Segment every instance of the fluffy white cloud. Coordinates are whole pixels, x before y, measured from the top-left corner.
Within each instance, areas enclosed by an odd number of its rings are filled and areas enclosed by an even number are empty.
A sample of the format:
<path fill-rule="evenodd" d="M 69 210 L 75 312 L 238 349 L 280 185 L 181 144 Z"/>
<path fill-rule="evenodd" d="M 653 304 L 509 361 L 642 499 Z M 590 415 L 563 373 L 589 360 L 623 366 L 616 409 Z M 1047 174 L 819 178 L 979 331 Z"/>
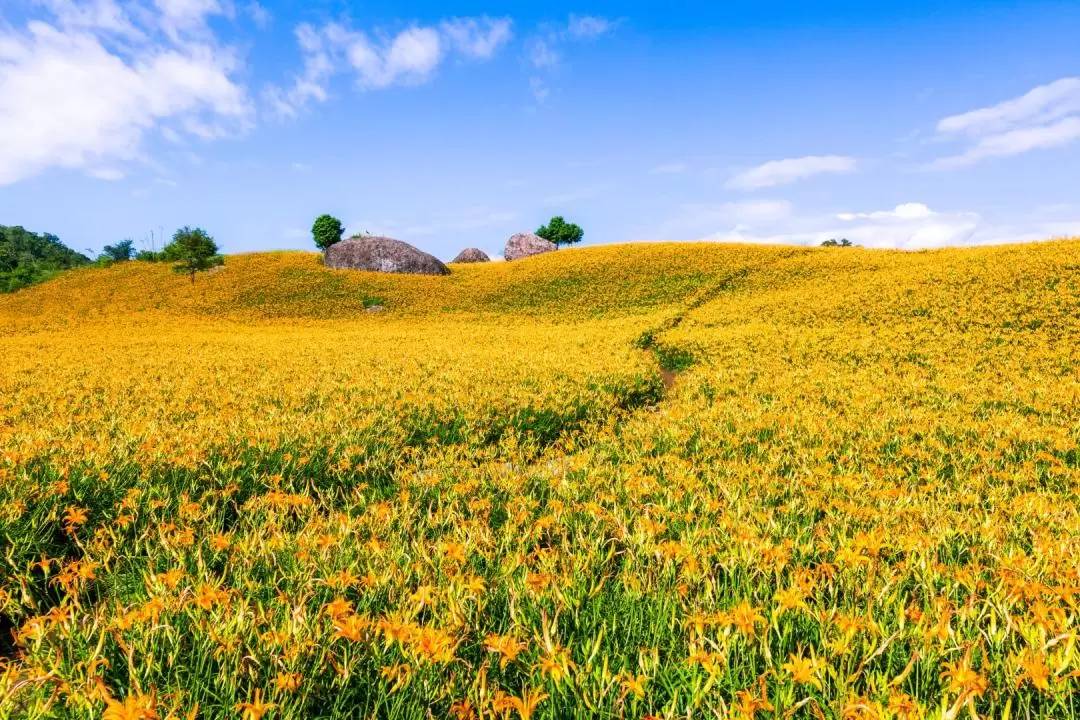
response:
<path fill-rule="evenodd" d="M 188 36 L 177 23 L 180 17 L 191 23 L 205 15 L 207 5 L 198 11 L 174 0 L 167 13 L 154 6 L 119 6 L 109 0 L 83 3 L 55 0 L 46 5 L 53 14 L 52 23 L 34 19 L 21 31 L 0 25 L 0 185 L 16 182 L 54 166 L 85 170 L 99 176 L 122 172 L 115 164 L 141 158 L 144 135 L 155 127 L 179 139 L 180 130 L 206 139 L 241 130 L 250 124 L 252 111 L 245 89 L 232 78 L 240 67 L 235 52 L 202 31 Z"/>
<path fill-rule="evenodd" d="M 772 161 L 733 176 L 726 184 L 727 188 L 743 190 L 753 190 L 789 184 L 818 174 L 842 174 L 856 172 L 858 161 L 851 157 L 830 155 L 832 156 L 811 156 Z"/>
<path fill-rule="evenodd" d="M 995 105 L 942 119 L 936 127 L 942 139 L 968 138 L 973 143 L 967 150 L 959 154 L 939 159 L 927 166 L 930 170 L 944 170 L 970 166 L 988 159 L 1013 156 L 1040 149 L 1047 149 L 1064 145 L 1080 139 L 1080 78 L 1065 78 L 1037 87 L 1021 96 Z"/>
<path fill-rule="evenodd" d="M 388 41 L 378 43 L 371 40 L 363 33 L 356 34 L 348 45 L 347 56 L 357 75 L 359 86 L 369 89 L 382 89 L 397 83 L 422 83 L 442 60 L 442 41 L 438 31 L 431 28 L 414 27 L 403 31 Z"/>
<path fill-rule="evenodd" d="M 283 117 L 293 117 L 311 100 L 321 102 L 327 100 L 329 82 L 335 74 L 347 70 L 355 72 L 357 85 L 363 90 L 378 90 L 397 85 L 421 84 L 429 80 L 441 63 L 452 53 L 478 60 L 489 59 L 512 38 L 511 21 L 505 18 L 495 19 L 484 16 L 479 18 L 455 18 L 433 26 L 412 26 L 392 35 L 380 32 L 372 34 L 354 30 L 335 22 L 318 29 L 306 23 L 296 27 L 296 36 L 304 58 L 303 67 L 287 88 L 270 84 L 263 93 L 276 114 Z"/>
<path fill-rule="evenodd" d="M 1080 221 L 1072 222 L 1064 218 L 1052 218 L 1045 213 L 1037 213 L 1017 223 L 1006 225 L 989 223 L 976 212 L 938 212 L 921 203 L 905 203 L 890 210 L 828 214 L 799 214 L 787 201 L 757 201 L 704 205 L 688 205 L 681 208 L 678 216 L 660 230 L 661 237 L 675 239 L 704 239 L 728 242 L 775 244 L 819 245 L 826 240 L 846 238 L 858 245 L 871 248 L 916 249 L 1038 240 L 1080 232 Z"/>

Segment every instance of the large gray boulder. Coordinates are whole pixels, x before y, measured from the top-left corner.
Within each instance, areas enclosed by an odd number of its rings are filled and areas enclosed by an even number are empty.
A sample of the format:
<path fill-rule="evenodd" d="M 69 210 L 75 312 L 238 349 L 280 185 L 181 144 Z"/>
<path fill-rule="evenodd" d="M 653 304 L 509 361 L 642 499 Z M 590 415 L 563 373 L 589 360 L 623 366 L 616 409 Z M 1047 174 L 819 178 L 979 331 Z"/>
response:
<path fill-rule="evenodd" d="M 450 263 L 475 263 L 490 262 L 490 257 L 484 252 L 476 248 L 467 248 L 460 252 Z"/>
<path fill-rule="evenodd" d="M 327 248 L 324 259 L 326 265 L 333 268 L 363 270 L 380 272 L 437 275 L 449 274 L 449 270 L 439 259 L 404 242 L 387 237 L 375 236 L 364 236 L 341 241 Z"/>
<path fill-rule="evenodd" d="M 507 262 L 557 250 L 555 244 L 541 238 L 533 233 L 520 233 L 512 236 L 508 241 L 505 248 L 504 255 Z"/>

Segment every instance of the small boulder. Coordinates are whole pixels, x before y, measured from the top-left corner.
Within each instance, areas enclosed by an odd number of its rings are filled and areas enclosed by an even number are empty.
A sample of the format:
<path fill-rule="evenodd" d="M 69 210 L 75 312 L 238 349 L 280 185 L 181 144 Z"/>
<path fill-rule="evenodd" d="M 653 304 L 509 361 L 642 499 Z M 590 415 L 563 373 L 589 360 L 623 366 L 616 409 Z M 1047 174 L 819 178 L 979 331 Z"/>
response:
<path fill-rule="evenodd" d="M 505 248 L 504 255 L 507 262 L 557 250 L 556 245 L 532 233 L 520 233 L 512 236 L 508 241 Z"/>
<path fill-rule="evenodd" d="M 439 259 L 404 242 L 390 238 L 378 236 L 364 236 L 341 241 L 330 246 L 325 250 L 324 261 L 327 267 L 391 273 L 442 275 L 449 274 L 449 270 Z"/>
<path fill-rule="evenodd" d="M 481 250 L 474 248 L 467 248 L 460 252 L 451 262 L 454 263 L 476 263 L 489 262 L 490 258 L 486 253 Z"/>

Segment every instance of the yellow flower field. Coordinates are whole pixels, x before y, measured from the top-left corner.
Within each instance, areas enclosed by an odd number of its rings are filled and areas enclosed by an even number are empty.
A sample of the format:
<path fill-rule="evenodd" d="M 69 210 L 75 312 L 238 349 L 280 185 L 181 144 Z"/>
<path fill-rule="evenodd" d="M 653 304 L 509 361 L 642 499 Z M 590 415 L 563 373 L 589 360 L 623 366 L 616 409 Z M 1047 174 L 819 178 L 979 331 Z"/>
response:
<path fill-rule="evenodd" d="M 328 270 L 305 252 L 236 256 L 192 284 L 165 267 L 136 263 L 74 271 L 0 301 L 0 718 L 826 718 L 1080 718 L 1080 512 L 1080 240 L 1029 245 L 912 253 L 813 248 L 648 244 L 565 250 L 517 263 L 455 267 L 447 278 L 398 277 Z"/>

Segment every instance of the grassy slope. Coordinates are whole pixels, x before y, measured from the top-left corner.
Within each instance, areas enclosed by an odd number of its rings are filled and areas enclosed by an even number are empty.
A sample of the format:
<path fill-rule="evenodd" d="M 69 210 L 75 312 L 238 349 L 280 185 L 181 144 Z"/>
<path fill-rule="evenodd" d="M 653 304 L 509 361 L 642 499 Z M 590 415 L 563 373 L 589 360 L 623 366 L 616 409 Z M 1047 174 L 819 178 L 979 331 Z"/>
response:
<path fill-rule="evenodd" d="M 550 694 L 536 717 L 717 714 L 766 690 L 776 710 L 763 716 L 873 717 L 862 710 L 915 702 L 914 718 L 970 701 L 987 716 L 1072 717 L 1078 662 L 1070 642 L 1043 651 L 1058 675 L 1049 693 L 1036 692 L 1018 662 L 1073 626 L 1080 471 L 1080 241 L 917 253 L 705 245 L 634 245 L 564 251 L 521 263 L 455 267 L 449 278 L 395 277 L 325 270 L 310 253 L 231 256 L 224 270 L 189 283 L 161 267 L 138 264 L 80 271 L 0 300 L 0 353 L 6 354 L 0 421 L 0 487 L 0 535 L 16 540 L 0 586 L 7 617 L 31 630 L 33 611 L 14 600 L 24 591 L 39 603 L 38 614 L 73 602 L 79 617 L 24 643 L 31 658 L 14 680 L 53 669 L 68 682 L 70 715 L 95 717 L 91 657 L 108 658 L 103 680 L 117 695 L 156 687 L 166 708 L 219 715 L 263 690 L 286 716 L 418 717 L 447 714 L 452 701 L 490 702 L 495 686 L 517 697 L 531 687 Z M 376 620 L 393 616 L 451 633 L 458 661 L 423 660 L 417 644 L 384 645 L 383 635 L 349 645 L 322 607 L 340 593 Z M 687 368 L 661 405 L 620 413 L 595 383 L 656 372 L 634 345 L 648 331 L 652 346 Z M 97 582 L 69 578 L 70 592 L 27 566 L 42 554 L 97 562 Z M 514 433 L 493 434 L 492 409 L 553 430 L 526 453 Z M 538 670 L 550 630 L 576 666 L 560 684 Z M 489 632 L 515 636 L 527 646 L 504 668 L 484 645 Z M 794 684 L 784 662 L 812 653 L 821 660 L 817 684 Z M 165 598 L 164 623 L 138 624 L 149 597 Z M 66 534 L 63 516 L 72 505 L 90 508 L 90 521 Z M 398 690 L 382 668 L 412 666 L 419 678 Z M 331 585 L 335 573 L 377 574 L 375 585 Z M 47 707 L 50 684 L 20 699 L 24 713 Z M 177 567 L 185 574 L 175 592 L 165 591 L 154 575 Z M 122 635 L 139 662 L 128 661 L 116 626 L 127 611 L 136 625 Z M 804 609 L 780 607 L 777 592 L 800 589 Z M 274 690 L 274 679 L 299 671 L 300 691 Z M 414 610 L 420 587 L 435 588 L 437 605 Z M 30 457 L 69 462 L 68 481 Z M 626 679 L 646 676 L 646 698 L 627 695 Z M 225 588 L 226 600 L 191 600 L 210 586 Z M 471 575 L 487 584 L 479 599 L 464 588 Z M 365 314 L 365 299 L 378 297 L 389 310 Z M 978 697 L 965 688 L 973 675 L 989 684 Z M 233 549 L 210 551 L 208 542 L 224 535 Z M 212 440 L 250 432 L 235 448 Z M 465 547 L 465 563 L 447 558 L 455 543 Z"/>

